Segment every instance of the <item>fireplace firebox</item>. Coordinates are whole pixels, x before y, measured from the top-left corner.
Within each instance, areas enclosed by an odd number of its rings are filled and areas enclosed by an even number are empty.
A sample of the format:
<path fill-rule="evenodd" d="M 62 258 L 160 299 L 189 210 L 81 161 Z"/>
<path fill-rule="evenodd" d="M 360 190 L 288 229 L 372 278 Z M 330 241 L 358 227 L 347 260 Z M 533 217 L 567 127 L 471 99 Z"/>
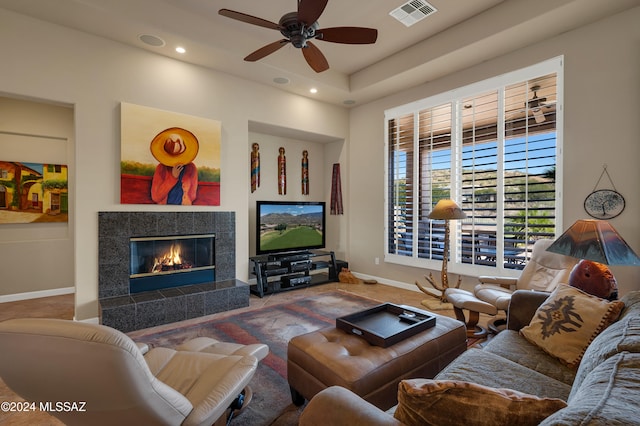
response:
<path fill-rule="evenodd" d="M 211 282 L 215 282 L 215 234 L 145 237 L 130 238 L 130 274 L 129 278 L 130 293 L 136 293 L 173 287 Z"/>

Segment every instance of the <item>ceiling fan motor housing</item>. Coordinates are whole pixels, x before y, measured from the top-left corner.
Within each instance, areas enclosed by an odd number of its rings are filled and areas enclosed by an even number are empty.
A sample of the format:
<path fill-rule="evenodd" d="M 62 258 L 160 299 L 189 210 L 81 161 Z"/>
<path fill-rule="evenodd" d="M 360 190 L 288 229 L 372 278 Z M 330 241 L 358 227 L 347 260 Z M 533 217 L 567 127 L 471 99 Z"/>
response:
<path fill-rule="evenodd" d="M 315 38 L 318 25 L 317 21 L 307 27 L 303 22 L 298 20 L 298 12 L 291 12 L 283 15 L 279 22 L 280 30 L 281 34 L 290 40 L 294 47 L 299 48 L 306 47 L 306 42 L 308 39 Z"/>

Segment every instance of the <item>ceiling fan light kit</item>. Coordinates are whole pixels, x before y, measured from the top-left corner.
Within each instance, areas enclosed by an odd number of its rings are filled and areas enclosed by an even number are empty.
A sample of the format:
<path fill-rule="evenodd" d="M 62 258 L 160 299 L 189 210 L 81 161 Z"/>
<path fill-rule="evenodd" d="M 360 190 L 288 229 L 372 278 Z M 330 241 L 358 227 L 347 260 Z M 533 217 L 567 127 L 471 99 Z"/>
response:
<path fill-rule="evenodd" d="M 302 49 L 303 55 L 309 66 L 318 73 L 329 69 L 328 61 L 317 46 L 311 42 L 312 39 L 335 43 L 350 44 L 374 44 L 377 39 L 377 29 L 358 27 L 347 27 L 319 28 L 318 19 L 326 7 L 328 0 L 299 0 L 297 11 L 284 14 L 277 24 L 273 22 L 240 12 L 224 9 L 219 9 L 219 14 L 226 17 L 270 29 L 278 30 L 285 38 L 266 45 L 246 56 L 243 60 L 252 62 L 259 60 L 273 53 L 290 43 L 296 48 Z"/>

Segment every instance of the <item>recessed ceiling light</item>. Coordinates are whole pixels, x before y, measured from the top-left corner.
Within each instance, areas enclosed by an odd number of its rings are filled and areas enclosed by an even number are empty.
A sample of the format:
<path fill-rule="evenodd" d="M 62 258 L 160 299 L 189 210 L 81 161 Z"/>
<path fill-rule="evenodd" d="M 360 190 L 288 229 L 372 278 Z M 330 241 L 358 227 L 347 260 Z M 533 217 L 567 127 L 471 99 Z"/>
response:
<path fill-rule="evenodd" d="M 343 104 L 348 105 L 352 105 L 356 103 L 356 101 L 351 99 L 348 99 L 343 101 Z"/>
<path fill-rule="evenodd" d="M 139 40 L 148 45 L 156 47 L 161 47 L 165 45 L 165 41 L 162 39 L 156 36 L 147 34 L 143 34 L 139 36 Z"/>
<path fill-rule="evenodd" d="M 277 77 L 273 79 L 273 82 L 277 84 L 287 84 L 291 81 L 287 78 L 283 77 Z"/>
<path fill-rule="evenodd" d="M 182 47 L 179 46 L 175 48 L 176 52 L 180 53 L 182 54 L 186 52 L 186 49 Z"/>
<path fill-rule="evenodd" d="M 314 94 L 318 92 L 319 91 L 315 88 L 311 88 L 310 91 L 310 93 Z"/>

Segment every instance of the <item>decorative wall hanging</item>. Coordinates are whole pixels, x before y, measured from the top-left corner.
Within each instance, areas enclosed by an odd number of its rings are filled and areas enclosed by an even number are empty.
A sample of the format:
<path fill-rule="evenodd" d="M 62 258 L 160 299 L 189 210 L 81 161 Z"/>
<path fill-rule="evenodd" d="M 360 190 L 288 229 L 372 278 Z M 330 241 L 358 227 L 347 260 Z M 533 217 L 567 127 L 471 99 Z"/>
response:
<path fill-rule="evenodd" d="M 279 148 L 278 165 L 278 192 L 281 196 L 286 194 L 286 159 L 284 146 Z"/>
<path fill-rule="evenodd" d="M 621 214 L 625 207 L 625 199 L 616 189 L 610 176 L 607 170 L 607 164 L 603 165 L 603 170 L 593 190 L 586 198 L 584 202 L 584 209 L 590 216 L 599 219 L 610 219 L 616 217 Z M 597 189 L 600 182 L 605 173 L 613 189 Z"/>
<path fill-rule="evenodd" d="M 27 223 L 50 222 L 68 222 L 68 170 L 66 165 L 60 165 L 20 162 L 0 161 L 0 223 Z"/>
<path fill-rule="evenodd" d="M 121 103 L 121 203 L 128 204 L 220 205 L 220 153 L 221 125 L 219 121 L 130 104 Z"/>
<path fill-rule="evenodd" d="M 260 185 L 260 162 L 259 143 L 253 143 L 252 145 L 251 158 L 250 162 L 251 166 L 251 193 L 255 192 Z"/>
<path fill-rule="evenodd" d="M 330 210 L 330 215 L 339 215 L 343 214 L 343 206 L 341 186 L 340 169 L 340 164 L 338 163 L 333 164 L 332 183 L 331 193 Z"/>
<path fill-rule="evenodd" d="M 305 149 L 302 153 L 301 170 L 301 189 L 302 195 L 309 195 L 309 168 L 308 151 Z"/>

